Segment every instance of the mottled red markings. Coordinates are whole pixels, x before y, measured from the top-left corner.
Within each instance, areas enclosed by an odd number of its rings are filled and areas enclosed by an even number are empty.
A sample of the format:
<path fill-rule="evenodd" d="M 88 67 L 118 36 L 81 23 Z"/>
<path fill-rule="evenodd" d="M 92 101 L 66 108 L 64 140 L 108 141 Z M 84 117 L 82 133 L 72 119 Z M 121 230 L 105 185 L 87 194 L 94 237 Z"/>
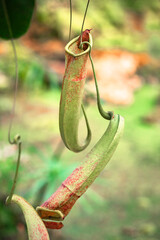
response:
<path fill-rule="evenodd" d="M 76 104 L 76 106 L 75 106 L 77 109 L 81 107 L 81 106 L 79 103 L 78 105 L 77 98 L 81 98 L 79 96 L 83 94 L 84 81 L 80 82 L 74 82 L 70 81 L 72 82 L 68 82 L 68 87 L 70 90 L 71 91 L 67 91 L 66 94 L 66 98 L 65 103 L 66 101 L 65 110 L 69 109 L 68 110 L 70 109 L 70 103 L 71 103 L 73 107 L 73 101 L 77 101 L 75 102 Z M 71 110 L 73 110 L 72 108 Z"/>
<path fill-rule="evenodd" d="M 83 58 L 80 57 L 74 57 L 66 53 L 66 68 L 63 80 L 62 92 L 61 95 L 60 103 L 61 105 L 63 101 L 63 99 L 66 103 L 64 107 L 64 111 L 67 110 L 67 112 L 70 108 L 70 103 L 78 98 L 81 98 L 82 96 L 85 82 L 86 74 L 87 74 L 86 69 L 86 64 L 88 56 L 88 53 L 83 56 Z M 71 50 L 76 53 L 77 51 L 77 47 Z M 79 59 L 81 58 L 80 65 L 78 65 L 79 63 Z M 80 109 L 80 106 L 78 106 L 78 109 Z M 71 83 L 76 83 L 75 85 Z M 77 108 L 77 105 L 74 107 Z M 74 75 L 73 73 L 74 71 Z"/>
<path fill-rule="evenodd" d="M 86 71 L 85 73 L 83 69 L 80 70 L 80 75 L 73 79 L 71 80 L 74 82 L 81 81 L 85 79 L 87 74 Z"/>
<path fill-rule="evenodd" d="M 81 81 L 85 79 L 86 77 L 87 72 L 86 71 L 86 64 L 84 63 L 81 67 L 80 69 L 79 67 L 79 71 L 75 78 L 74 78 L 70 80 L 76 82 L 77 81 Z M 88 58 L 88 53 L 87 56 Z"/>
<path fill-rule="evenodd" d="M 66 73 L 65 78 L 68 73 L 69 75 L 67 76 L 67 80 L 68 79 L 71 81 L 79 81 L 84 80 L 84 79 L 86 76 L 86 67 L 82 65 L 78 70 L 78 71 L 74 78 L 72 76 L 72 78 L 69 76 L 73 74 L 72 71 L 74 69 L 70 68 L 70 66 L 71 65 L 73 61 L 77 61 L 79 59 L 77 58 L 74 59 L 73 58 L 71 62 L 70 60 L 70 64 L 69 63 L 67 67 L 68 67 L 68 71 Z"/>
<path fill-rule="evenodd" d="M 71 186 L 73 185 L 75 189 L 79 189 L 80 188 L 82 183 L 83 183 L 83 180 L 79 182 L 80 177 L 83 172 L 83 167 L 82 167 L 75 169 L 73 173 L 66 179 L 58 189 L 42 206 L 51 210 L 56 210 L 54 209 L 60 210 L 66 216 L 70 211 L 73 206 L 79 197 L 80 196 L 76 195 L 76 192 L 72 192 L 72 191 L 69 186 Z"/>
<path fill-rule="evenodd" d="M 44 230 L 46 229 L 42 229 L 42 228 L 38 223 L 37 228 L 38 232 L 40 232 L 42 237 L 42 239 L 46 240 L 48 235 L 46 231 Z"/>
<path fill-rule="evenodd" d="M 69 196 L 70 199 L 72 197 L 76 194 L 72 192 L 71 192 Z M 66 187 L 67 187 L 67 186 L 66 185 Z"/>
<path fill-rule="evenodd" d="M 65 216 L 66 217 L 72 208 L 79 197 L 74 194 L 73 194 L 63 206 L 61 206 L 60 210 L 62 211 Z"/>
<path fill-rule="evenodd" d="M 67 186 L 72 185 L 74 184 L 74 186 L 76 182 L 80 180 L 78 179 L 81 179 L 83 172 L 83 166 L 80 167 L 75 169 L 71 174 L 63 183 L 63 184 Z"/>
<path fill-rule="evenodd" d="M 99 158 L 99 154 L 95 154 L 95 155 L 94 159 L 86 159 L 86 160 L 83 165 L 79 167 L 75 169 L 72 173 L 62 184 L 58 189 L 42 206 L 47 208 L 51 210 L 59 210 L 64 214 L 65 218 L 70 211 L 79 197 L 87 190 L 90 185 L 87 184 L 85 185 L 86 180 L 88 180 L 90 174 L 96 167 L 100 159 Z M 52 223 L 47 223 L 45 222 L 46 227 L 49 228 L 55 229 L 59 229 L 63 226 L 54 222 Z M 88 163 L 88 161 L 90 161 L 89 172 L 86 167 L 83 166 Z M 97 160 L 97 162 L 94 161 Z"/>

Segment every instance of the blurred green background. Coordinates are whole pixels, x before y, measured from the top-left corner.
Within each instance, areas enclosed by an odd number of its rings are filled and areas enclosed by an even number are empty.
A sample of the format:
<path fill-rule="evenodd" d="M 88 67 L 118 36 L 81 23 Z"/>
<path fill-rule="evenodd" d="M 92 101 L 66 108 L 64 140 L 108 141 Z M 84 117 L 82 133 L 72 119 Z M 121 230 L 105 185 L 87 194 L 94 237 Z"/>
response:
<path fill-rule="evenodd" d="M 160 26 L 160 0 L 116 0 L 100 1 L 92 0 L 90 3 L 84 28 L 91 28 L 94 41 L 93 56 L 104 108 L 109 109 L 125 117 L 125 129 L 123 138 L 109 164 L 92 186 L 78 201 L 64 222 L 64 229 L 56 231 L 49 231 L 52 240 L 78 240 L 82 239 L 89 240 L 133 240 L 160 240 L 160 189 L 159 185 L 160 173 Z M 38 0 L 35 13 L 28 33 L 16 42 L 19 67 L 19 87 L 14 125 L 12 134 L 20 133 L 23 141 L 23 147 L 20 171 L 16 193 L 24 197 L 35 206 L 39 205 L 50 196 L 79 163 L 103 134 L 107 126 L 106 121 L 100 117 L 97 109 L 95 94 L 92 90 L 93 78 L 89 63 L 88 68 L 88 75 L 84 97 L 84 102 L 91 127 L 93 136 L 91 144 L 84 152 L 76 154 L 66 149 L 61 141 L 58 124 L 58 117 L 60 93 L 64 70 L 64 47 L 68 40 L 69 24 L 69 1 Z M 20 209 L 15 206 L 5 206 L 4 202 L 11 188 L 17 152 L 15 147 L 8 144 L 7 135 L 14 92 L 15 64 L 10 42 L 0 40 L 0 47 L 0 187 L 0 240 L 27 239 L 25 222 Z M 73 16 L 72 37 L 79 35 L 87 1 L 74 0 L 73 5 Z M 80 124 L 80 139 L 85 138 L 86 132 L 84 119 L 82 118 Z"/>

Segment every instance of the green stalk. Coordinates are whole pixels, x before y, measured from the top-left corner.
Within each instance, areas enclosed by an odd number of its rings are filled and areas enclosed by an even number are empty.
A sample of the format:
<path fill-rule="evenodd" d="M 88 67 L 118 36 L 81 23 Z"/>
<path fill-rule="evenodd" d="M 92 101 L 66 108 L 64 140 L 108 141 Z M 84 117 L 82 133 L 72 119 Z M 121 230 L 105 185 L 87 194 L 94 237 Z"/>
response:
<path fill-rule="evenodd" d="M 10 202 L 11 204 L 12 197 L 15 191 L 17 180 L 20 163 L 21 151 L 21 149 L 22 143 L 20 139 L 20 137 L 18 134 L 14 139 L 13 143 L 18 145 L 18 153 L 17 162 L 15 174 L 12 187 L 11 190 L 11 191 L 7 199 L 6 200 L 6 201 L 7 206 Z"/>

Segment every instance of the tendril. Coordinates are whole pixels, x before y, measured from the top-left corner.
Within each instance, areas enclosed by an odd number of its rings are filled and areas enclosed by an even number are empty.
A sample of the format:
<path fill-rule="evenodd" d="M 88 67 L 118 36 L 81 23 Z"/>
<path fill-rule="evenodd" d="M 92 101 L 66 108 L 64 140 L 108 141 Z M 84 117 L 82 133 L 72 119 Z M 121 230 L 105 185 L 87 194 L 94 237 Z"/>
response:
<path fill-rule="evenodd" d="M 69 33 L 69 42 L 71 38 L 72 22 L 72 0 L 69 0 L 70 4 L 70 20 Z"/>
<path fill-rule="evenodd" d="M 17 162 L 16 169 L 14 177 L 13 183 L 9 196 L 6 200 L 6 203 L 7 205 L 11 202 L 12 198 L 13 195 L 16 187 L 17 180 L 19 167 L 20 163 L 21 153 L 21 147 L 22 143 L 20 137 L 20 135 L 16 135 L 14 139 L 14 145 L 15 143 L 18 147 L 18 153 Z"/>
<path fill-rule="evenodd" d="M 18 86 L 18 61 L 17 54 L 12 32 L 10 21 L 8 14 L 6 5 L 5 0 L 2 0 L 2 4 L 4 12 L 5 18 L 7 24 L 12 46 L 14 56 L 15 68 L 15 86 L 13 102 L 11 113 L 11 115 L 8 132 L 8 141 L 10 144 L 14 144 L 18 146 L 18 153 L 16 169 L 13 184 L 9 196 L 6 201 L 6 204 L 9 204 L 11 201 L 13 194 L 15 190 L 18 174 L 19 167 L 20 163 L 21 153 L 21 146 L 22 144 L 20 135 L 18 133 L 13 139 L 12 141 L 11 136 L 11 132 L 13 124 L 13 120 L 15 115 L 16 102 Z"/>
<path fill-rule="evenodd" d="M 11 119 L 9 124 L 8 139 L 9 143 L 11 144 L 15 144 L 14 140 L 11 140 L 11 131 L 13 123 L 13 119 L 15 114 L 16 100 L 17 93 L 18 87 L 18 61 L 16 49 L 15 44 L 13 38 L 13 36 L 10 22 L 9 17 L 7 12 L 7 8 L 6 5 L 5 0 L 2 0 L 3 9 L 4 11 L 5 17 L 7 24 L 9 32 L 11 39 L 11 43 L 14 55 L 15 69 L 15 88 L 14 95 L 13 104 L 11 112 Z"/>
<path fill-rule="evenodd" d="M 82 36 L 84 24 L 87 13 L 87 11 L 89 6 L 90 0 L 88 0 L 87 4 L 84 15 L 82 24 L 81 29 L 81 33 L 80 37 L 81 35 L 80 40 L 80 44 L 79 48 L 83 48 L 82 40 Z"/>
<path fill-rule="evenodd" d="M 99 111 L 102 117 L 108 120 L 110 120 L 114 117 L 114 113 L 111 111 L 105 112 L 102 106 L 100 98 L 99 90 L 96 76 L 94 65 L 93 60 L 91 56 L 91 51 L 92 47 L 90 43 L 86 41 L 82 42 L 80 45 L 80 49 L 83 45 L 84 44 L 88 44 L 89 48 L 89 56 L 92 67 L 92 69 L 94 77 L 96 89 L 97 97 L 97 103 Z"/>

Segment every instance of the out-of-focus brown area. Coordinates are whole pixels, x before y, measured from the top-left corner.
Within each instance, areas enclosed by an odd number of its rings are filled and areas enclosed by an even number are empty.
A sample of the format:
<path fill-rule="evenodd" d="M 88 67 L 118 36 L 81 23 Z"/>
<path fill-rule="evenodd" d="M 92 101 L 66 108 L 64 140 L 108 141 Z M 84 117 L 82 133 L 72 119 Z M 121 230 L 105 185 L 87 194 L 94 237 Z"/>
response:
<path fill-rule="evenodd" d="M 127 105 L 133 103 L 134 93 L 135 90 L 141 87 L 142 83 L 141 77 L 137 75 L 137 71 L 140 67 L 145 65 L 151 63 L 150 57 L 145 53 L 137 54 L 129 52 L 123 50 L 101 51 L 95 50 L 93 52 L 93 56 L 99 88 L 101 93 L 101 97 L 105 100 L 110 103 L 123 105 Z M 93 80 L 88 83 L 86 88 L 91 91 L 95 92 L 95 85 Z M 89 71 L 89 75 L 92 79 L 92 68 Z"/>
<path fill-rule="evenodd" d="M 148 64 L 152 64 L 152 58 L 146 53 L 133 53 L 130 51 L 120 49 L 106 50 L 99 50 L 93 48 L 92 53 L 92 57 L 94 62 L 96 74 L 102 99 L 110 103 L 122 105 L 128 105 L 134 102 L 134 91 L 142 86 L 143 79 L 137 75 L 137 70 L 142 67 Z M 35 36 L 39 34 L 45 35 L 46 29 L 42 27 L 42 30 L 35 22 L 31 27 L 27 35 L 22 38 L 22 43 L 33 51 L 42 56 L 46 58 L 50 67 L 58 74 L 59 74 L 61 79 L 63 78 L 64 70 L 65 67 L 64 62 L 64 43 L 58 40 L 52 40 L 44 41 L 40 42 Z M 92 64 L 88 63 L 88 77 L 90 81 L 86 83 L 86 90 L 91 93 L 95 95 L 95 87 L 91 65 Z"/>

